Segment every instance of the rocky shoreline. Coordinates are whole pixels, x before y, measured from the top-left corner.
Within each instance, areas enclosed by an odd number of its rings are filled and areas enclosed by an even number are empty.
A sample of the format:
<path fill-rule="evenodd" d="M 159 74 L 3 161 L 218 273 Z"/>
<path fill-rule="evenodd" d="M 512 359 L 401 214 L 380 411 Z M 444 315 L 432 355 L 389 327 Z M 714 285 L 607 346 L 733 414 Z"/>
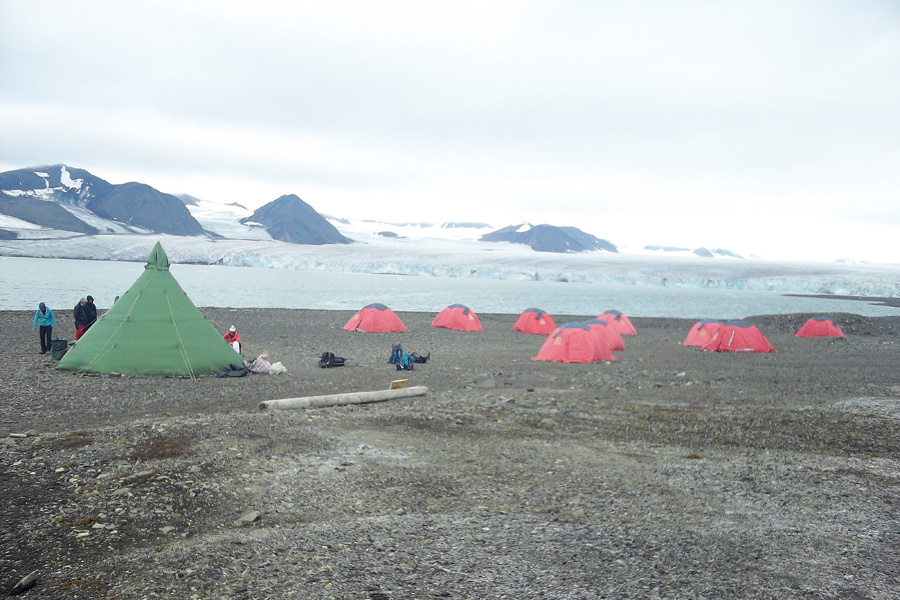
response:
<path fill-rule="evenodd" d="M 900 318 L 833 314 L 848 337 L 835 340 L 796 339 L 791 335 L 809 315 L 749 316 L 776 348 L 777 354 L 707 354 L 681 346 L 691 321 L 631 318 L 638 330 L 616 362 L 574 365 L 530 361 L 544 339 L 510 331 L 515 315 L 480 315 L 485 333 L 463 333 L 428 327 L 434 314 L 399 313 L 410 331 L 403 334 L 344 333 L 345 311 L 201 309 L 219 331 L 236 324 L 248 358 L 267 351 L 288 373 L 231 378 L 80 377 L 56 370 L 53 359 L 40 354 L 29 311 L 5 311 L 0 319 L 5 363 L 0 431 L 4 512 L 0 538 L 0 570 L 4 592 L 34 573 L 26 598 L 343 598 L 380 600 L 406 598 L 848 598 L 893 599 L 900 588 L 900 494 Z M 257 410 L 263 400 L 381 389 L 400 376 L 429 390 L 425 396 L 373 404 L 304 410 Z M 393 342 L 433 357 L 413 371 L 398 373 L 386 362 Z M 326 349 L 348 359 L 347 367 L 319 370 L 316 359 Z M 557 316 L 558 323 L 594 316 Z M 69 331 L 64 316 L 56 332 Z"/>

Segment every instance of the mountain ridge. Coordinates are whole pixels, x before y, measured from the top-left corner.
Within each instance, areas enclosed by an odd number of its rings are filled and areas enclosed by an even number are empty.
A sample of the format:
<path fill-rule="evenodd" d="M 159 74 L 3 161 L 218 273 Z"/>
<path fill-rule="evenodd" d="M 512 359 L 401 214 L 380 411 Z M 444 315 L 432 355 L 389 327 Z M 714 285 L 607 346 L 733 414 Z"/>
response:
<path fill-rule="evenodd" d="M 522 223 L 481 234 L 479 230 L 492 229 L 489 224 L 475 221 L 413 222 L 391 223 L 322 215 L 294 194 L 284 195 L 254 211 L 238 203 L 224 204 L 206 201 L 187 194 L 166 194 L 144 183 L 112 184 L 80 168 L 57 164 L 0 173 L 0 239 L 38 238 L 43 236 L 162 233 L 176 235 L 280 241 L 297 244 L 350 244 L 355 231 L 399 239 L 431 236 L 435 238 L 478 241 L 498 241 L 525 246 L 537 252 L 574 253 L 599 251 L 617 253 L 622 251 L 617 245 L 571 226 L 537 225 Z M 739 254 L 723 249 L 708 250 L 702 247 L 693 250 L 662 246 L 644 246 L 643 251 L 662 254 L 686 251 L 696 256 L 716 258 L 742 258 Z"/>
<path fill-rule="evenodd" d="M 188 206 L 198 207 L 203 201 L 187 194 L 177 195 L 164 193 L 146 184 L 135 182 L 111 184 L 83 169 L 58 164 L 16 170 L 0 173 L 0 214 L 37 227 L 30 228 L 29 237 L 37 236 L 39 231 L 91 235 L 106 233 L 161 234 L 222 238 L 222 233 L 206 229 L 193 215 Z M 243 219 L 244 223 L 259 223 L 270 239 L 299 244 L 353 243 L 311 207 L 294 195 L 287 195 L 269 203 Z M 0 225 L 0 239 L 16 239 L 23 236 L 13 227 Z M 228 206 L 250 212 L 244 206 L 234 203 Z M 249 237 L 261 237 L 250 233 Z"/>

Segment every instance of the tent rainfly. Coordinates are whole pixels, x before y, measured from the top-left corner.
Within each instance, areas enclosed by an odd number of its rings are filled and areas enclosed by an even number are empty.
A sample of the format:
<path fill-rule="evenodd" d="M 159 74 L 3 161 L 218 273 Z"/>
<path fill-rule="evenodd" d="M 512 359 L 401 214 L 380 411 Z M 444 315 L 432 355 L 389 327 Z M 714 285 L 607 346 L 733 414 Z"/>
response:
<path fill-rule="evenodd" d="M 629 318 L 621 312 L 617 310 L 608 310 L 595 317 L 600 320 L 606 321 L 608 325 L 617 331 L 621 336 L 630 335 L 637 335 L 637 333 Z"/>
<path fill-rule="evenodd" d="M 408 330 L 398 316 L 389 308 L 383 304 L 377 303 L 373 303 L 364 307 L 351 318 L 342 329 L 348 331 L 379 332 L 404 332 Z"/>
<path fill-rule="evenodd" d="M 753 325 L 744 321 L 732 321 L 722 325 L 700 349 L 705 351 L 728 352 L 774 352 L 774 349 L 761 332 Z"/>
<path fill-rule="evenodd" d="M 844 337 L 843 331 L 839 328 L 835 320 L 824 316 L 809 318 L 804 325 L 793 335 L 796 337 Z"/>
<path fill-rule="evenodd" d="M 603 347 L 589 327 L 583 323 L 575 322 L 565 324 L 557 329 L 547 337 L 537 355 L 531 360 L 540 361 L 549 361 L 571 363 L 581 363 L 601 361 L 613 361 L 617 359 L 608 348 Z"/>
<path fill-rule="evenodd" d="M 694 324 L 688 333 L 683 343 L 684 346 L 701 347 L 714 335 L 716 330 L 722 325 L 720 321 L 712 319 L 703 319 Z"/>
<path fill-rule="evenodd" d="M 58 368 L 79 373 L 196 377 L 230 370 L 230 364 L 242 364 L 242 358 L 203 316 L 188 297 L 170 272 L 168 259 L 160 244 L 156 243 L 140 276 L 109 310 L 72 346 L 59 363 Z"/>
<path fill-rule="evenodd" d="M 592 331 L 595 336 L 601 343 L 611 351 L 625 351 L 625 346 L 623 338 L 614 328 L 610 327 L 606 321 L 599 319 L 591 319 L 584 322 Z"/>
<path fill-rule="evenodd" d="M 548 335 L 553 332 L 556 328 L 553 318 L 549 314 L 542 310 L 537 308 L 529 308 L 522 312 L 511 329 L 515 331 L 531 334 Z"/>
<path fill-rule="evenodd" d="M 462 331 L 484 331 L 484 330 L 476 314 L 466 306 L 461 304 L 454 304 L 445 308 L 436 316 L 431 325 L 432 327 L 443 328 Z"/>

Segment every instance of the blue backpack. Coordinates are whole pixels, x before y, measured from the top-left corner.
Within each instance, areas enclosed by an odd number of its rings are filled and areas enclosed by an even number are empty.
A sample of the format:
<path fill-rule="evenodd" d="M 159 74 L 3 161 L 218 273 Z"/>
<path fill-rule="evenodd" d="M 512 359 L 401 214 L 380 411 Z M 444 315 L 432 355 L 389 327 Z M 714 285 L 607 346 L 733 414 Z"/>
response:
<path fill-rule="evenodd" d="M 400 344 L 394 344 L 392 347 L 392 353 L 388 363 L 394 364 L 397 370 L 413 370 L 413 360 L 411 360 L 410 355 L 404 352 Z"/>

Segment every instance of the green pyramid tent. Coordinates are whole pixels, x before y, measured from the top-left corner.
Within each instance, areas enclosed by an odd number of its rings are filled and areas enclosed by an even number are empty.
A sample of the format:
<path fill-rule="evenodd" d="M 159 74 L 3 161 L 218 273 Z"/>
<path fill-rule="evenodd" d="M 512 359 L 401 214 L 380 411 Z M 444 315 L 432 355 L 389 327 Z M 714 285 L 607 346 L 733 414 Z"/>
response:
<path fill-rule="evenodd" d="M 157 242 L 150 255 L 143 273 L 130 288 L 87 332 L 65 355 L 57 368 L 81 373 L 195 376 L 227 371 L 230 364 L 242 364 L 242 358 L 206 320 L 184 292 L 169 270 L 169 262 L 161 245 Z"/>

